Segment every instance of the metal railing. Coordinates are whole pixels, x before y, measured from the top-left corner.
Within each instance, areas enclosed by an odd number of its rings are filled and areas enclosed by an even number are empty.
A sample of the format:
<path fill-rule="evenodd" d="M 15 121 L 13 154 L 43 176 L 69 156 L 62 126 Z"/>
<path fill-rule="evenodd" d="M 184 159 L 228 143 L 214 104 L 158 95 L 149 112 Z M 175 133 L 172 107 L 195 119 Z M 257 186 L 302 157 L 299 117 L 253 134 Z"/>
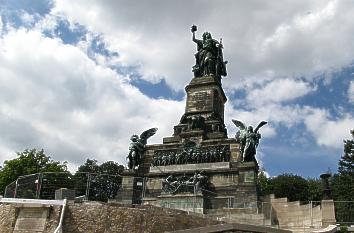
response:
<path fill-rule="evenodd" d="M 75 196 L 84 196 L 84 200 L 103 201 L 115 198 L 119 189 L 121 188 L 122 178 L 120 175 L 116 175 L 101 173 L 78 172 L 74 174 L 67 172 L 46 172 L 42 173 L 37 173 L 18 177 L 18 179 L 8 185 L 5 190 L 4 197 L 9 198 L 47 199 L 55 199 L 55 192 L 57 189 L 64 188 L 75 190 Z"/>
<path fill-rule="evenodd" d="M 354 201 L 334 201 L 335 210 L 336 218 L 337 223 L 343 225 L 354 225 Z"/>

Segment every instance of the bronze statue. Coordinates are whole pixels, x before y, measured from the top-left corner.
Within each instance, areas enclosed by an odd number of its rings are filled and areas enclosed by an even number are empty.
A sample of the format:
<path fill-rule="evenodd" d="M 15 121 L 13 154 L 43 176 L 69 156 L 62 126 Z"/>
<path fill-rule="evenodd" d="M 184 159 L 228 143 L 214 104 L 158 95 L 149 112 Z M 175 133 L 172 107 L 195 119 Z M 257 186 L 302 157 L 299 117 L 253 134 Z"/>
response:
<path fill-rule="evenodd" d="M 156 133 L 157 129 L 158 128 L 152 128 L 143 132 L 140 136 L 136 135 L 132 135 L 130 141 L 131 139 L 131 142 L 129 148 L 129 153 L 127 157 L 128 161 L 128 168 L 131 169 L 137 169 L 139 166 L 142 160 L 143 154 L 145 150 L 145 147 L 147 143 L 147 139 L 154 135 Z"/>
<path fill-rule="evenodd" d="M 196 62 L 192 69 L 195 77 L 201 77 L 213 75 L 217 76 L 219 78 L 227 75 L 226 68 L 227 61 L 223 61 L 223 55 L 222 51 L 223 47 L 221 38 L 220 41 L 214 40 L 209 32 L 204 32 L 201 40 L 195 38 L 195 32 L 197 31 L 197 27 L 198 26 L 194 25 L 190 28 L 193 35 L 192 39 L 197 45 L 197 53 L 195 54 Z"/>
<path fill-rule="evenodd" d="M 242 161 L 244 162 L 255 161 L 256 149 L 258 147 L 259 141 L 262 135 L 258 133 L 258 130 L 264 125 L 268 123 L 265 121 L 263 121 L 259 123 L 255 130 L 254 131 L 252 126 L 245 127 L 247 126 L 242 122 L 238 120 L 232 120 L 235 125 L 240 129 L 236 134 L 235 138 L 240 142 L 240 152 L 242 157 Z"/>

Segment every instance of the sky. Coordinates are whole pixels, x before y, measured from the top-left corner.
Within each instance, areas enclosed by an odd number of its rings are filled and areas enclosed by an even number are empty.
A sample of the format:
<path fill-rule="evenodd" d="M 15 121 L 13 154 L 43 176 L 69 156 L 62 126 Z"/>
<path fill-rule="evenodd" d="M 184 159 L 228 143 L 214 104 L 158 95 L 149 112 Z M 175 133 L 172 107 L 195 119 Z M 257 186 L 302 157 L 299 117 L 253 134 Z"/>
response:
<path fill-rule="evenodd" d="M 230 139 L 234 137 L 237 130 L 230 119 L 238 119 L 249 125 L 256 125 L 263 119 L 269 124 L 261 128 L 262 139 L 258 148 L 257 157 L 263 169 L 272 177 L 286 172 L 308 177 L 317 177 L 328 169 L 336 173 L 338 161 L 343 152 L 343 140 L 350 138 L 349 130 L 354 128 L 354 1 L 346 0 L 285 0 L 281 2 L 274 0 L 254 0 L 242 1 L 226 0 L 210 1 L 194 0 L 186 1 L 158 0 L 128 1 L 106 0 L 51 0 L 0 0 L 0 164 L 27 148 L 42 149 L 55 160 L 68 161 L 70 170 L 74 171 L 89 158 L 102 162 L 112 160 L 125 165 L 130 136 L 153 127 L 158 127 L 158 133 L 148 140 L 150 144 L 162 143 L 162 138 L 173 134 L 173 126 L 177 125 L 184 111 L 186 97 L 184 88 L 193 77 L 191 68 L 194 64 L 195 45 L 191 39 L 190 27 L 194 24 L 198 26 L 196 35 L 199 39 L 204 31 L 209 31 L 216 40 L 223 39 L 224 57 L 228 62 L 228 76 L 222 79 L 224 90 L 228 98 L 225 109 L 225 121 Z"/>

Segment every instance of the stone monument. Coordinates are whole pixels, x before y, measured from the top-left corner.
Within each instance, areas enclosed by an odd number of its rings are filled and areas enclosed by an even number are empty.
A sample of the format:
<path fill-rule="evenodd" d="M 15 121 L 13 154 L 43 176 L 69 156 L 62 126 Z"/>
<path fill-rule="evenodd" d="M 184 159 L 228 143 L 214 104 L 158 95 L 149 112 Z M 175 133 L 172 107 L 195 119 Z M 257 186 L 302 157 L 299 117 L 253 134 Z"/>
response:
<path fill-rule="evenodd" d="M 195 34 L 197 28 L 194 24 L 191 29 L 193 35 L 192 40 L 197 44 L 196 63 L 192 68 L 194 76 L 185 89 L 187 96 L 185 110 L 178 124 L 174 126 L 172 136 L 163 138 L 163 143 L 152 145 L 145 144 L 139 147 L 138 160 L 134 161 L 124 173 L 122 188 L 118 194 L 118 201 L 125 203 L 148 204 L 202 213 L 206 213 L 210 210 L 239 205 L 243 207 L 256 208 L 257 197 L 256 186 L 256 178 L 258 171 L 258 166 L 255 156 L 260 137 L 258 129 L 267 122 L 261 122 L 255 130 L 251 127 L 246 127 L 242 122 L 234 120 L 240 131 L 235 138 L 229 138 L 227 132 L 224 121 L 224 110 L 227 99 L 223 90 L 221 80 L 222 76 L 226 76 L 226 62 L 223 57 L 222 48 L 222 40 L 218 41 L 214 40 L 209 32 L 203 33 L 202 40 L 196 39 Z"/>

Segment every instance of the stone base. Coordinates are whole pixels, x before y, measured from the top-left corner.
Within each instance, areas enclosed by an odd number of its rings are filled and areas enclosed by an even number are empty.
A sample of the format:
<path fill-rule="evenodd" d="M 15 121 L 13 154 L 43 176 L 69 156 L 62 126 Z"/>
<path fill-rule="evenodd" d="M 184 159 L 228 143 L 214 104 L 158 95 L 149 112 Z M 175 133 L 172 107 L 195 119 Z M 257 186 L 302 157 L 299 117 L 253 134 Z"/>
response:
<path fill-rule="evenodd" d="M 181 210 L 203 214 L 204 214 L 204 198 L 202 194 L 196 194 L 196 195 L 188 193 L 183 193 L 179 194 L 173 195 L 168 194 L 164 194 L 157 197 L 156 201 L 156 205 L 161 207 Z"/>
<path fill-rule="evenodd" d="M 141 202 L 141 198 L 143 186 L 143 178 L 139 177 L 129 176 L 124 176 L 122 180 L 122 184 L 121 188 L 117 193 L 116 200 L 118 203 L 127 204 L 140 204 Z"/>
<path fill-rule="evenodd" d="M 75 190 L 63 188 L 56 190 L 55 193 L 55 200 L 61 200 L 65 199 L 70 200 L 75 200 Z"/>
<path fill-rule="evenodd" d="M 217 162 L 213 163 L 209 163 L 191 164 L 182 164 L 176 165 L 162 166 L 158 166 L 150 167 L 150 173 L 168 173 L 180 171 L 199 171 L 206 170 L 225 169 L 229 169 L 230 167 L 230 163 L 228 162 Z"/>
<path fill-rule="evenodd" d="M 23 207 L 19 208 L 19 214 L 16 220 L 15 227 L 13 232 L 15 233 L 19 233 L 24 231 L 29 232 L 42 232 L 44 231 L 48 215 L 49 209 L 50 208 L 42 207 Z"/>
<path fill-rule="evenodd" d="M 326 227 L 330 225 L 334 225 L 336 224 L 335 213 L 334 203 L 333 200 L 323 200 L 321 201 L 322 217 L 322 227 Z"/>

